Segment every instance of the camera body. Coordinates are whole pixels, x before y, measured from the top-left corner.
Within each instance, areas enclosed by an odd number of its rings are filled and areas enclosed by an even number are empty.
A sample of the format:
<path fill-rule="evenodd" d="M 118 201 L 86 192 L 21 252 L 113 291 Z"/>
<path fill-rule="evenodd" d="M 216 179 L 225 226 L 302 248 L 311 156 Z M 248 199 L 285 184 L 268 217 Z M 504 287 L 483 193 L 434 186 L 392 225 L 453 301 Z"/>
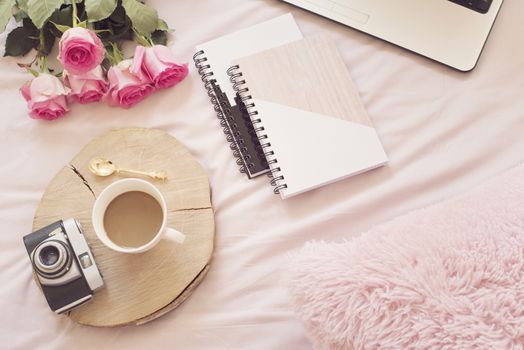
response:
<path fill-rule="evenodd" d="M 104 283 L 84 235 L 80 224 L 74 218 L 58 221 L 23 237 L 25 246 L 43 293 L 51 309 L 59 314 L 69 311 L 73 308 L 85 303 L 91 299 L 95 291 L 103 287 Z"/>

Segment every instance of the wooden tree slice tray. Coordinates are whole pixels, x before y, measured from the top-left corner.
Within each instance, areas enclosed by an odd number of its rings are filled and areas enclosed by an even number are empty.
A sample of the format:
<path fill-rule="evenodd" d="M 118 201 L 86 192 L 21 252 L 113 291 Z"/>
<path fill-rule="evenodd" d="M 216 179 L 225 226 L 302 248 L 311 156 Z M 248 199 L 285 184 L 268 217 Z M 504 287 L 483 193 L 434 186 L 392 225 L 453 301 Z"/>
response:
<path fill-rule="evenodd" d="M 91 301 L 71 311 L 68 317 L 81 324 L 104 327 L 146 323 L 174 309 L 184 301 L 204 278 L 208 270 L 214 246 L 214 215 L 211 201 L 208 177 L 200 165 L 180 142 L 161 130 L 138 128 L 125 128 L 111 131 L 97 138 L 84 147 L 76 157 L 55 176 L 46 189 L 37 209 L 33 223 L 34 231 L 60 219 L 74 217 L 82 224 L 85 234 L 104 279 L 105 287 L 96 293 Z M 168 210 L 168 225 L 184 233 L 186 237 L 183 246 L 163 239 L 153 249 L 141 254 L 125 254 L 110 250 L 96 237 L 91 222 L 91 211 L 96 197 L 107 185 L 123 177 L 116 174 L 105 178 L 95 176 L 88 171 L 88 163 L 92 157 L 104 157 L 123 167 L 140 170 L 165 170 L 169 178 L 164 182 L 143 177 L 158 187 L 166 199 Z"/>

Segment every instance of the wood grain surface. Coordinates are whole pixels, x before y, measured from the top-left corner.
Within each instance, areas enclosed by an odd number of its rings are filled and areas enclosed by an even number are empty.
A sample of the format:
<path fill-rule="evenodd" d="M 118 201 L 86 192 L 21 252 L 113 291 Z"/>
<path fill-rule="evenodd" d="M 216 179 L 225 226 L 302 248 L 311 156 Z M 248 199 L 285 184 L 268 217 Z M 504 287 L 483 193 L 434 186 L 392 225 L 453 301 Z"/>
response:
<path fill-rule="evenodd" d="M 92 301 L 70 312 L 69 317 L 81 324 L 104 327 L 131 324 L 142 324 L 152 320 L 175 308 L 187 298 L 207 273 L 214 246 L 214 216 L 208 179 L 203 169 L 183 145 L 170 135 L 160 130 L 139 128 L 125 128 L 111 131 L 97 138 L 84 147 L 76 157 L 55 176 L 46 189 L 35 215 L 32 229 L 38 229 L 60 219 L 74 217 L 81 223 L 105 282 L 104 288 L 96 293 Z M 105 178 L 97 177 L 89 172 L 87 166 L 91 158 L 100 156 L 106 158 L 123 167 L 140 170 L 164 170 L 169 174 L 166 182 L 143 178 L 157 186 L 166 198 L 168 209 L 168 225 L 184 233 L 187 241 L 182 245 L 163 240 L 151 250 L 141 254 L 127 254 L 114 252 L 102 244 L 95 235 L 91 223 L 91 210 L 96 197 L 106 186 L 124 176 L 116 175 Z"/>
<path fill-rule="evenodd" d="M 306 39 L 300 40 L 236 60 L 232 63 L 239 65 L 239 70 L 243 75 L 241 79 L 246 81 L 245 87 L 249 88 L 249 93 L 254 98 L 326 115 L 365 125 L 372 126 L 371 121 L 363 105 L 356 87 L 352 80 L 334 41 L 327 35 L 318 35 Z"/>

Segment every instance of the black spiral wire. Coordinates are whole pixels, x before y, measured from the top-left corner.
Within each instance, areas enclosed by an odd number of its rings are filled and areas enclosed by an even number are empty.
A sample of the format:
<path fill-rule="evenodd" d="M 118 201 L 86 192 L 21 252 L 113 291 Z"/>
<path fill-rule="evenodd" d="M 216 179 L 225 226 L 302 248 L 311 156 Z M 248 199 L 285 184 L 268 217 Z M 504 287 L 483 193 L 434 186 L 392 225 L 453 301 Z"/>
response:
<path fill-rule="evenodd" d="M 241 173 L 246 173 L 246 168 L 240 154 L 240 152 L 235 140 L 226 120 L 227 114 L 232 112 L 227 107 L 223 110 L 220 102 L 214 91 L 213 84 L 216 81 L 211 77 L 215 74 L 211 70 L 210 65 L 206 63 L 207 59 L 203 50 L 200 50 L 194 54 L 193 59 L 194 62 L 208 95 L 219 120 L 221 128 L 226 136 L 226 140 L 229 144 L 234 156 L 236 159 L 236 163 L 239 167 Z M 243 140 L 236 140 L 241 144 Z"/>
<path fill-rule="evenodd" d="M 241 99 L 244 104 L 256 132 L 256 136 L 260 142 L 260 146 L 270 168 L 271 169 L 269 175 L 272 178 L 270 184 L 275 187 L 273 192 L 280 195 L 280 191 L 288 187 L 284 182 L 285 180 L 280 167 L 278 167 L 278 161 L 273 150 L 271 148 L 271 144 L 268 139 L 268 135 L 264 133 L 263 121 L 258 116 L 258 112 L 255 108 L 255 104 L 251 101 L 252 97 L 249 93 L 249 89 L 246 85 L 246 81 L 242 77 L 243 75 L 239 68 L 239 65 L 232 65 L 227 71 L 230 81 L 233 85 L 233 89 Z"/>

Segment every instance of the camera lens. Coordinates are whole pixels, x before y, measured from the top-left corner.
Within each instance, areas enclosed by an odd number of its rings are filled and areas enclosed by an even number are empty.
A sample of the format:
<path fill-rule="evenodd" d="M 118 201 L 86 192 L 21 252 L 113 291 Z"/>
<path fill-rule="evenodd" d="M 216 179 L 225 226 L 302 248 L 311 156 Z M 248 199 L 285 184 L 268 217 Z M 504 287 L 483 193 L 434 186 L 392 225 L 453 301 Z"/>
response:
<path fill-rule="evenodd" d="M 57 278 L 64 274 L 68 269 L 71 264 L 71 260 L 68 248 L 60 241 L 52 240 L 42 242 L 34 251 L 33 262 L 38 273 L 43 276 L 49 278 Z"/>
<path fill-rule="evenodd" d="M 51 266 L 55 264 L 58 261 L 59 257 L 59 251 L 57 247 L 53 246 L 46 246 L 40 251 L 39 258 L 42 263 L 43 264 L 47 266 Z"/>

